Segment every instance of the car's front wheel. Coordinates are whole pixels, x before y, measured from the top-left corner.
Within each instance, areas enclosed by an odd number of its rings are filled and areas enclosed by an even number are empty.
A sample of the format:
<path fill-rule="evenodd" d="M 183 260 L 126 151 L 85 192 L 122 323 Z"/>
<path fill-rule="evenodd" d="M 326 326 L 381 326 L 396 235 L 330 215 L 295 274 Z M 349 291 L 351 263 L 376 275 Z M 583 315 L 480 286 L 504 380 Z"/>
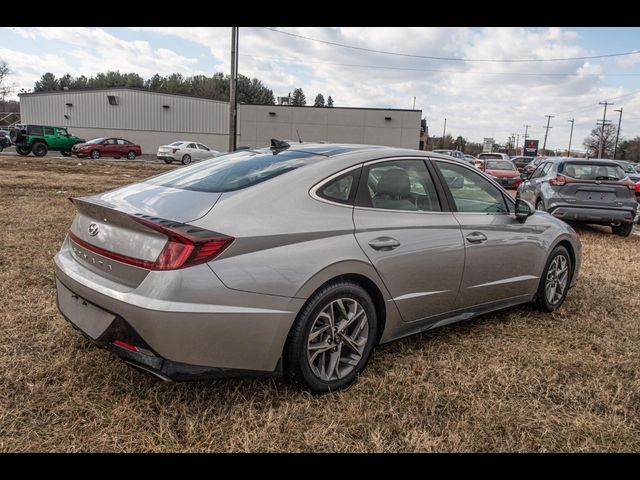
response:
<path fill-rule="evenodd" d="M 365 367 L 377 338 L 377 318 L 375 308 L 370 296 L 360 285 L 347 281 L 337 281 L 322 288 L 309 299 L 298 316 L 290 333 L 285 350 L 285 366 L 287 376 L 295 382 L 317 393 L 325 393 L 345 388 L 355 380 Z"/>
<path fill-rule="evenodd" d="M 540 282 L 535 302 L 536 306 L 541 310 L 545 312 L 552 312 L 559 308 L 565 300 L 570 283 L 573 270 L 571 258 L 567 250 L 564 246 L 557 246 L 552 252 L 547 261 Z"/>
<path fill-rule="evenodd" d="M 618 225 L 612 225 L 612 233 L 623 237 L 629 237 L 633 229 L 633 223 L 622 223 Z"/>

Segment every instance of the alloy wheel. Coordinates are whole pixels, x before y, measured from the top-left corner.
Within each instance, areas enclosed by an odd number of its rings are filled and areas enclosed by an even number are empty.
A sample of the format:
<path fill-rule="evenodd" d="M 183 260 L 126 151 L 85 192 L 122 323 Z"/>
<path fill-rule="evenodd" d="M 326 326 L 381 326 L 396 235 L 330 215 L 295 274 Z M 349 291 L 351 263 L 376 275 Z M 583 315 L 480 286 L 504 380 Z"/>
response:
<path fill-rule="evenodd" d="M 354 370 L 362 358 L 368 339 L 368 320 L 365 310 L 359 302 L 350 298 L 341 298 L 331 302 L 319 313 L 313 323 L 308 337 L 307 348 L 307 358 L 312 371 L 319 379 L 326 382 L 339 380 L 345 377 Z"/>
<path fill-rule="evenodd" d="M 562 255 L 557 255 L 553 260 L 549 266 L 545 282 L 545 293 L 547 301 L 552 305 L 556 305 L 562 298 L 567 287 L 569 268 L 567 259 Z"/>

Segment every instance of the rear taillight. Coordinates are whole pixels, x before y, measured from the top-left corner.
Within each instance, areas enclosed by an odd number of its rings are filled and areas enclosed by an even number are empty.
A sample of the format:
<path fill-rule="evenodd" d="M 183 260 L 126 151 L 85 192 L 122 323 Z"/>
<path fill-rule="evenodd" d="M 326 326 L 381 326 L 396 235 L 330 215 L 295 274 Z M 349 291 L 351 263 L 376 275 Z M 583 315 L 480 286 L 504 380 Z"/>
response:
<path fill-rule="evenodd" d="M 639 182 L 635 184 L 635 191 L 636 193 L 640 193 L 640 182 Z"/>
<path fill-rule="evenodd" d="M 549 180 L 550 185 L 557 186 L 562 186 L 569 182 L 569 181 L 566 176 L 559 175 Z"/>
<path fill-rule="evenodd" d="M 631 191 L 636 190 L 636 185 L 631 179 L 627 178 L 622 183 L 627 186 Z"/>
<path fill-rule="evenodd" d="M 175 270 L 189 267 L 213 260 L 233 242 L 235 238 L 186 225 L 163 221 L 172 226 L 166 226 L 144 218 L 130 215 L 131 219 L 168 237 L 167 242 L 155 261 L 150 261 L 131 257 L 112 252 L 84 241 L 70 231 L 69 236 L 76 243 L 86 249 L 116 261 L 149 270 Z"/>
<path fill-rule="evenodd" d="M 179 149 L 180 148 L 172 148 L 172 153 L 176 153 Z"/>

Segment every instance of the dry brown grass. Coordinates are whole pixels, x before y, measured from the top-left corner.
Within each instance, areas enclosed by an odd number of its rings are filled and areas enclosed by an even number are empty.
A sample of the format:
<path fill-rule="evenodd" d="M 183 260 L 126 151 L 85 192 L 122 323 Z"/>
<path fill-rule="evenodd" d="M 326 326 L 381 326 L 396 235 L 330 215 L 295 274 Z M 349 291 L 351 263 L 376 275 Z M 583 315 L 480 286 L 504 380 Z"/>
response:
<path fill-rule="evenodd" d="M 561 310 L 545 316 L 527 307 L 518 307 L 377 348 L 364 375 L 347 391 L 315 397 L 274 379 L 245 379 L 186 384 L 166 384 L 139 374 L 81 337 L 57 314 L 51 259 L 58 250 L 74 212 L 66 197 L 103 191 L 166 170 L 169 166 L 0 157 L 0 289 L 3 298 L 0 307 L 0 451 L 545 451 L 640 451 L 640 270 L 637 259 L 640 236 L 624 239 L 610 234 L 608 229 L 583 227 L 579 232 L 584 246 L 582 275 Z"/>

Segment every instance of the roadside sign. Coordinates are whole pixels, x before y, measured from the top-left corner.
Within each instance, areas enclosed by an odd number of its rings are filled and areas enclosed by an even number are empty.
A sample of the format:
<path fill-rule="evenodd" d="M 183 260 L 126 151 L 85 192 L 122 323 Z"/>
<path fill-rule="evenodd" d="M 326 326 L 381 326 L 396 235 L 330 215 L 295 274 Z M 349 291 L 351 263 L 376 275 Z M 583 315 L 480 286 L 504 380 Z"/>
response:
<path fill-rule="evenodd" d="M 525 156 L 536 157 L 538 154 L 538 148 L 539 140 L 535 140 L 527 139 L 525 143 L 524 148 L 523 155 Z"/>
<path fill-rule="evenodd" d="M 492 152 L 494 143 L 495 143 L 493 138 L 484 138 L 483 147 L 483 153 L 490 153 Z"/>

